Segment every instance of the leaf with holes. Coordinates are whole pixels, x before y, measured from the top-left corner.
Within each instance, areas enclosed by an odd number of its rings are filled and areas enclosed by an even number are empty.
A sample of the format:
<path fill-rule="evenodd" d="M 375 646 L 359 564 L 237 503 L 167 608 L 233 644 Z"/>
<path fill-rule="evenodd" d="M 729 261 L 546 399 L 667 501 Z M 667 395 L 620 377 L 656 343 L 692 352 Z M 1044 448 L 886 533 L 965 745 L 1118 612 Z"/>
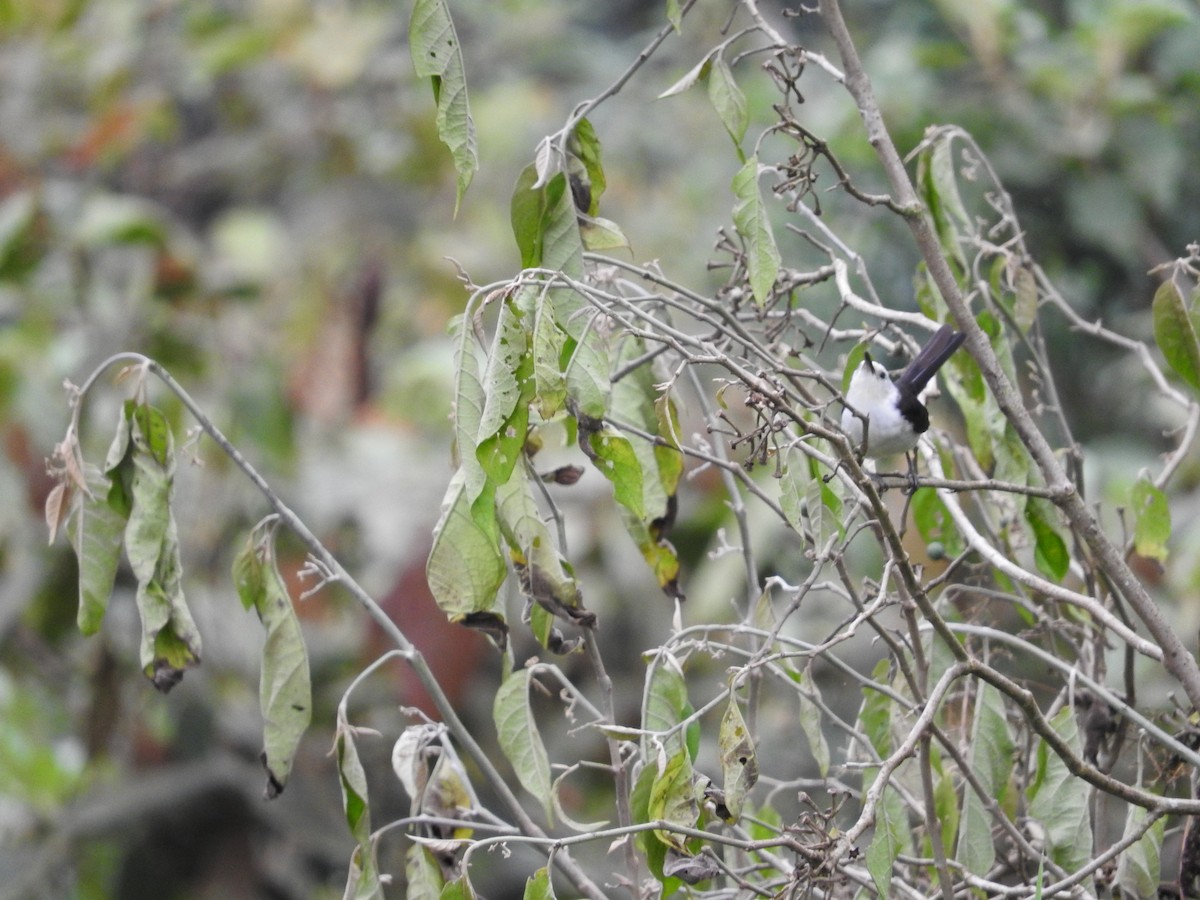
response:
<path fill-rule="evenodd" d="M 461 50 L 447 3 L 443 0 L 415 0 L 411 16 L 409 36 L 410 51 L 417 77 L 430 78 L 437 106 L 436 123 L 439 138 L 450 150 L 457 177 L 455 214 L 478 166 L 475 130 L 469 107 L 465 72 Z"/>
<path fill-rule="evenodd" d="M 726 809 L 729 814 L 728 822 L 735 822 L 739 819 L 746 796 L 758 780 L 759 771 L 754 745 L 736 699 L 731 696 L 720 725 L 718 745 L 723 777 L 723 789 Z"/>

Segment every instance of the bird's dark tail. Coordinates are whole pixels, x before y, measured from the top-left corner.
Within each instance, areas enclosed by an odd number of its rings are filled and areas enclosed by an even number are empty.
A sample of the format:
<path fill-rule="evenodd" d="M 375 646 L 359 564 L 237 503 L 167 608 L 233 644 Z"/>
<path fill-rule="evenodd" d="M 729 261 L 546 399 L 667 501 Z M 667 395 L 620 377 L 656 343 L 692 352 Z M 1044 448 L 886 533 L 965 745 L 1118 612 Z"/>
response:
<path fill-rule="evenodd" d="M 895 382 L 902 392 L 911 391 L 913 395 L 919 395 L 939 369 L 960 346 L 965 340 L 965 334 L 954 331 L 951 325 L 944 324 L 913 359 Z"/>

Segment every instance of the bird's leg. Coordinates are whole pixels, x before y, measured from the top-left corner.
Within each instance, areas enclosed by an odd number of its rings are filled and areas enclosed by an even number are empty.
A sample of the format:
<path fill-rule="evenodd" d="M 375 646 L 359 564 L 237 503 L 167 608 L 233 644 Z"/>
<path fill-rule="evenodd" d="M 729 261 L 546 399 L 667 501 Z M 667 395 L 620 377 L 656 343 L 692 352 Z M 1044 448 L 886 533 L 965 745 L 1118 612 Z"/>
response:
<path fill-rule="evenodd" d="M 917 468 L 917 459 L 915 449 L 906 453 L 905 456 L 908 466 L 907 472 L 908 484 L 903 490 L 904 495 L 912 495 L 919 488 Z"/>

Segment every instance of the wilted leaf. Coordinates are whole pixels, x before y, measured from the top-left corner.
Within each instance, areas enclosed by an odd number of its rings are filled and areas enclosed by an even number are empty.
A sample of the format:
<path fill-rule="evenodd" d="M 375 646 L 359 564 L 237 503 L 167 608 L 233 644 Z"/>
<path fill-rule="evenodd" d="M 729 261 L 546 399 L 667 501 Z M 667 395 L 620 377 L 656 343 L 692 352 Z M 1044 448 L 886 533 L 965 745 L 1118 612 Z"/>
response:
<path fill-rule="evenodd" d="M 663 99 L 683 93 L 700 81 L 707 79 L 712 66 L 712 56 L 706 56 L 682 77 L 676 82 L 658 95 L 657 99 Z"/>
<path fill-rule="evenodd" d="M 672 847 L 668 847 L 663 864 L 663 872 L 665 876 L 677 878 L 685 884 L 692 885 L 714 878 L 720 875 L 722 871 L 714 859 L 706 855 L 693 856 L 679 851 Z"/>
<path fill-rule="evenodd" d="M 686 749 L 680 749 L 666 759 L 665 764 L 657 774 L 651 786 L 648 807 L 649 818 L 691 828 L 696 824 L 699 813 L 693 786 L 693 768 L 691 758 Z M 655 834 L 662 842 L 681 851 L 685 849 L 686 837 L 670 830 L 656 829 Z"/>
<path fill-rule="evenodd" d="M 349 829 L 357 844 L 346 895 L 357 900 L 383 900 L 383 894 L 371 831 L 367 780 L 355 745 L 355 731 L 344 718 L 344 708 L 339 708 L 334 748 L 342 791 L 344 815 Z"/>
<path fill-rule="evenodd" d="M 91 488 L 90 494 L 75 492 L 73 499 L 73 514 L 68 525 L 68 534 L 77 557 L 79 569 L 79 605 L 77 621 L 81 634 L 90 635 L 99 630 L 115 582 L 128 514 L 123 491 L 110 488 L 108 480 L 89 467 L 86 476 Z"/>
<path fill-rule="evenodd" d="M 757 782 L 759 773 L 755 749 L 736 699 L 731 696 L 720 726 L 718 746 L 723 775 L 724 804 L 729 816 L 728 822 L 738 821 L 747 794 Z"/>
<path fill-rule="evenodd" d="M 282 792 L 288 779 L 298 745 L 311 720 L 312 700 L 309 667 L 306 647 L 301 629 L 285 585 L 276 565 L 272 531 L 258 538 L 251 533 L 233 564 L 234 581 L 243 605 L 255 609 L 266 631 L 260 679 L 260 706 L 264 719 L 264 747 L 261 758 L 268 775 L 266 798 L 272 799 Z"/>
<path fill-rule="evenodd" d="M 599 199 L 606 189 L 607 184 L 601 161 L 601 145 L 592 123 L 583 117 L 575 126 L 569 144 L 569 149 L 582 165 L 589 187 L 589 202 L 583 212 L 590 216 L 597 216 Z"/>
<path fill-rule="evenodd" d="M 510 297 L 503 300 L 483 382 L 485 397 L 478 433 L 476 455 L 485 473 L 497 485 L 508 480 L 524 448 L 528 429 L 529 404 L 535 391 L 534 362 L 527 330 L 526 316 Z"/>
<path fill-rule="evenodd" d="M 176 526 L 170 506 L 174 468 L 173 443 L 169 427 L 163 414 L 152 406 L 129 404 L 132 474 L 128 477 L 131 505 L 124 532 L 126 553 L 138 583 L 136 597 L 142 625 L 140 659 L 143 671 L 160 691 L 168 691 L 182 678 L 184 671 L 200 662 L 200 636 L 183 596 L 179 547 Z"/>

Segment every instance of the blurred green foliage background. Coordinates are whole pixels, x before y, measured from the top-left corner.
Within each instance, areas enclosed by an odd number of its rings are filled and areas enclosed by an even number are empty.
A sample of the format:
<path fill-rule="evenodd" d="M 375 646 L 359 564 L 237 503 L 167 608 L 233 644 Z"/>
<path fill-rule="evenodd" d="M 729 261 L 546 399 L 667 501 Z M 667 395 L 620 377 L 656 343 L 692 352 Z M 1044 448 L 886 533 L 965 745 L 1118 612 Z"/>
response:
<path fill-rule="evenodd" d="M 43 463 L 69 419 L 63 379 L 79 382 L 113 352 L 136 349 L 163 362 L 437 663 L 469 714 L 487 715 L 469 680 L 497 663 L 485 646 L 443 626 L 424 593 L 422 565 L 448 475 L 451 351 L 444 328 L 466 299 L 456 264 L 480 284 L 513 276 L 520 262 L 508 226 L 508 193 L 541 136 L 559 127 L 573 106 L 611 84 L 664 22 L 665 2 L 562 0 L 454 0 L 482 165 L 456 219 L 451 163 L 435 132 L 430 89 L 411 75 L 405 4 L 370 2 L 123 0 L 0 1 L 0 542 L 0 883 L 47 897 L 338 897 L 349 850 L 327 748 L 330 713 L 347 681 L 382 645 L 334 587 L 302 604 L 313 656 L 319 727 L 286 795 L 268 807 L 258 802 L 256 664 L 260 635 L 235 600 L 227 571 L 239 537 L 266 509 L 207 442 L 195 442 L 176 488 L 189 597 L 205 638 L 206 664 L 167 699 L 139 676 L 129 586 L 119 584 L 101 637 L 84 642 L 75 632 L 74 558 L 63 540 L 47 548 L 40 510 L 50 486 Z M 1149 336 L 1150 270 L 1200 237 L 1200 13 L 1184 0 L 850 0 L 845 9 L 901 149 L 914 147 L 929 124 L 956 123 L 975 135 L 1013 195 L 1034 252 L 1078 310 L 1135 337 Z M 702 90 L 655 101 L 718 40 L 731 5 L 702 0 L 677 34 L 592 118 L 605 149 L 604 215 L 622 224 L 637 260 L 658 259 L 672 277 L 708 292 L 721 283 L 706 267 L 718 228 L 729 225 L 729 181 L 740 164 Z M 1124 362 L 1064 331 L 1055 342 L 1063 396 L 1079 436 L 1101 448 L 1101 467 L 1125 485 L 1160 441 L 1158 413 L 1123 388 Z M 579 486 L 574 552 L 597 573 L 588 606 L 603 609 L 609 645 L 628 644 L 629 684 L 641 683 L 637 653 L 668 628 L 669 609 L 611 519 L 601 484 Z M 803 81 L 805 126 L 828 141 L 862 189 L 883 189 L 853 104 L 815 69 Z M 868 211 L 839 224 L 897 305 L 910 305 L 916 255 L 895 217 Z M 697 570 L 725 508 L 702 480 L 685 500 L 676 541 Z M 104 453 L 123 391 L 109 376 L 85 410 L 87 452 Z M 400 673 L 361 699 L 363 721 L 395 729 L 396 704 L 422 702 Z M 734 68 L 757 124 L 769 123 L 774 90 L 750 54 Z M 803 46 L 833 55 L 815 21 L 783 18 L 779 26 Z M 692 601 L 718 616 L 728 582 L 697 579 Z M 405 813 L 400 791 L 381 782 L 376 821 Z M 1197 574 L 1188 570 L 1165 588 L 1186 593 Z M 1182 496 L 1175 517 L 1179 533 L 1193 504 Z M 164 398 L 183 436 L 191 423 Z M 383 741 L 368 764 L 387 771 Z"/>

